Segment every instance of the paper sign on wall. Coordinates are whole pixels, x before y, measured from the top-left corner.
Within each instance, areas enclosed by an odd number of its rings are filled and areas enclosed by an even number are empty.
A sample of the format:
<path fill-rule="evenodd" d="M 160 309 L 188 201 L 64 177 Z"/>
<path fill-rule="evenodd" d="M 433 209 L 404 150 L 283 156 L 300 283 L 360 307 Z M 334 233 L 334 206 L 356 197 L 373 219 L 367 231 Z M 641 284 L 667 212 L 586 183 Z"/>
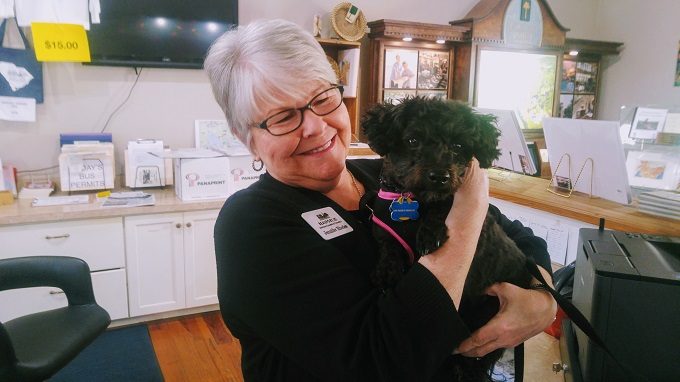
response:
<path fill-rule="evenodd" d="M 89 45 L 85 30 L 82 25 L 72 24 L 40 23 L 32 23 L 31 27 L 36 55 L 37 61 L 80 62 L 91 62 L 90 56 Z"/>

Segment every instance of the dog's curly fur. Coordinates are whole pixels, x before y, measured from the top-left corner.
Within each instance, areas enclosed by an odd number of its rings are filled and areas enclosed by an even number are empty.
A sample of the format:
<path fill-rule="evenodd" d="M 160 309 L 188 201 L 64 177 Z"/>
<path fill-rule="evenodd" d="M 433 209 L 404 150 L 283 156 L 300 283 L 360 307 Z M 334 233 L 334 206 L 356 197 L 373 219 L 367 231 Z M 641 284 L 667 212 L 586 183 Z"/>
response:
<path fill-rule="evenodd" d="M 404 224 L 410 224 L 410 231 L 415 232 L 412 245 L 418 255 L 425 255 L 435 250 L 448 238 L 444 222 L 452 204 L 453 196 L 461 184 L 472 157 L 476 157 L 482 168 L 488 168 L 499 155 L 497 148 L 499 132 L 494 125 L 494 116 L 476 114 L 469 106 L 458 102 L 411 97 L 398 104 L 381 104 L 370 109 L 361 120 L 369 146 L 384 159 L 380 185 L 385 190 L 399 193 L 412 192 L 419 203 L 420 218 L 407 223 L 396 222 L 398 232 L 405 233 Z M 465 285 L 459 313 L 472 332 L 491 319 L 498 310 L 498 299 L 484 294 L 485 289 L 494 283 L 505 281 L 528 288 L 531 278 L 525 268 L 526 257 L 500 227 L 491 214 L 487 214 L 472 264 Z M 382 288 L 389 288 L 399 280 L 409 265 L 403 247 L 384 230 L 376 226 L 373 231 L 380 244 L 381 253 L 379 262 L 374 274 L 374 282 Z M 502 354 L 501 348 L 480 359 L 455 356 L 458 381 L 487 381 L 489 371 Z"/>

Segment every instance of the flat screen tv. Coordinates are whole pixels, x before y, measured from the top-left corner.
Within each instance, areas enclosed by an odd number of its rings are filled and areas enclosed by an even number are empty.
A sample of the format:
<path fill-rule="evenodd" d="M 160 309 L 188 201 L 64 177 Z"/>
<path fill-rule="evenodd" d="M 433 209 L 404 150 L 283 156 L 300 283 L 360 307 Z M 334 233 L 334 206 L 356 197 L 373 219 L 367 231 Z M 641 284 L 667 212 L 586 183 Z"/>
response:
<path fill-rule="evenodd" d="M 238 24 L 238 0 L 202 0 L 198 1 L 180 0 L 100 0 L 100 24 L 93 24 L 87 33 L 91 52 L 91 64 L 96 65 L 144 67 L 201 68 L 208 49 L 212 42 L 223 33 Z"/>

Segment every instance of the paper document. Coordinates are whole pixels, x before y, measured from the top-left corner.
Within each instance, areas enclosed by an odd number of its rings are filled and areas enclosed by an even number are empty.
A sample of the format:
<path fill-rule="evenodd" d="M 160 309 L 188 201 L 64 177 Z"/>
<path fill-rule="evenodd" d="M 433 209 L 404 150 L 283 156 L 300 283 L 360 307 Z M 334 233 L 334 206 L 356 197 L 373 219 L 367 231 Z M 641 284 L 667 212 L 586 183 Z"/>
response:
<path fill-rule="evenodd" d="M 155 199 L 154 195 L 142 192 L 122 192 L 118 193 L 113 193 L 102 203 L 102 207 L 129 207 L 150 206 L 155 204 Z"/>
<path fill-rule="evenodd" d="M 0 96 L 0 120 L 3 120 L 19 122 L 36 122 L 36 100 L 32 98 L 18 97 L 10 97 Z"/>
<path fill-rule="evenodd" d="M 80 24 L 88 31 L 90 27 L 89 8 L 88 0 L 15 0 L 15 7 L 17 22 L 20 27 L 28 27 L 33 22 L 50 22 L 68 24 Z"/>
<path fill-rule="evenodd" d="M 89 203 L 89 195 L 73 195 L 71 196 L 55 196 L 40 198 L 35 198 L 32 203 L 32 206 L 36 207 L 43 206 L 68 205 L 79 204 L 85 204 Z"/>

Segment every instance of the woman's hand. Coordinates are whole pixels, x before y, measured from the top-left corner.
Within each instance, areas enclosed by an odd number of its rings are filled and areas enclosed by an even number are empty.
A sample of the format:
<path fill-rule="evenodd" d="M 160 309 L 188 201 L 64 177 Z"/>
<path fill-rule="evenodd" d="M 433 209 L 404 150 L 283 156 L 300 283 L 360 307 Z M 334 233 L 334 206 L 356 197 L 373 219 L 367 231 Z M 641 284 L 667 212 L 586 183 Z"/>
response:
<path fill-rule="evenodd" d="M 500 301 L 500 308 L 498 313 L 485 325 L 475 332 L 459 346 L 455 353 L 460 353 L 465 356 L 472 357 L 481 357 L 496 349 L 513 347 L 527 340 L 542 331 L 554 321 L 557 308 L 556 302 L 548 292 L 539 290 L 524 289 L 509 283 L 497 283 L 487 289 L 487 294 L 498 297 Z M 547 272 L 541 270 L 545 275 Z M 550 280 L 549 276 L 545 279 Z"/>
<path fill-rule="evenodd" d="M 456 193 L 452 207 L 447 216 L 445 223 L 447 227 L 449 239 L 440 247 L 429 255 L 420 257 L 419 263 L 428 269 L 438 280 L 449 294 L 455 306 L 459 306 L 466 277 L 475 252 L 479 236 L 488 208 L 488 177 L 485 170 L 480 169 L 477 159 L 473 159 L 469 166 L 462 184 Z"/>
<path fill-rule="evenodd" d="M 452 227 L 455 221 L 459 219 L 470 220 L 480 224 L 480 230 L 488 209 L 489 197 L 489 184 L 487 172 L 479 167 L 479 163 L 476 158 L 473 158 L 469 165 L 462 183 L 455 195 L 454 202 L 445 222 L 448 228 Z"/>

